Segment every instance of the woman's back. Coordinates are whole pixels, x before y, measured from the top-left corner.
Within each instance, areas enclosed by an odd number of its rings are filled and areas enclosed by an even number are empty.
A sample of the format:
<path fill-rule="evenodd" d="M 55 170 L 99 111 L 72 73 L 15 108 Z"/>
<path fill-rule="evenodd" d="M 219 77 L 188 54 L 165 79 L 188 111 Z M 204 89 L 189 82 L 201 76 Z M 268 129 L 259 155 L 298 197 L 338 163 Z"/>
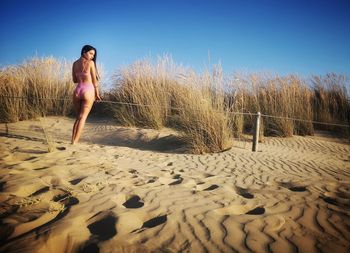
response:
<path fill-rule="evenodd" d="M 73 63 L 73 71 L 75 78 L 74 82 L 79 83 L 92 83 L 92 81 L 90 69 L 90 59 L 89 61 L 85 61 L 82 59 L 80 59 Z"/>

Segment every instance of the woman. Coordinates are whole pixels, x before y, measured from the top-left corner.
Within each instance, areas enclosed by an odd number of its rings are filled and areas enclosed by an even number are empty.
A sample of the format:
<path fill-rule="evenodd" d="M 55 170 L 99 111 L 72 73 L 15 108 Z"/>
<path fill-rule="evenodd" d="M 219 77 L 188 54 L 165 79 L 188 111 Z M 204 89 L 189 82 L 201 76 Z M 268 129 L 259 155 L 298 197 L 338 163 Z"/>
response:
<path fill-rule="evenodd" d="M 97 51 L 95 48 L 89 45 L 85 45 L 81 51 L 81 56 L 78 60 L 73 63 L 72 72 L 73 79 L 74 83 L 78 83 L 73 95 L 73 102 L 76 113 L 76 120 L 73 127 L 71 143 L 74 144 L 78 142 L 81 134 L 83 130 L 86 120 L 90 111 L 95 100 L 102 100 L 99 94 L 98 83 L 99 77 L 96 65 Z"/>

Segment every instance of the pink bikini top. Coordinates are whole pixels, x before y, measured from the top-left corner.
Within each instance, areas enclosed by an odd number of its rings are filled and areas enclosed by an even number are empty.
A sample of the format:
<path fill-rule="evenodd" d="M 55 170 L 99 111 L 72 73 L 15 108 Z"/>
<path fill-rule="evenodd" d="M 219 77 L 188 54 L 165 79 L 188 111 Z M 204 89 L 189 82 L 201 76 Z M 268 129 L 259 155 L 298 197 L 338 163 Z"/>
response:
<path fill-rule="evenodd" d="M 85 72 L 79 72 L 81 73 L 76 73 L 76 75 L 81 76 L 88 76 L 89 74 Z"/>
<path fill-rule="evenodd" d="M 83 68 L 82 72 L 79 72 L 74 75 L 82 77 L 86 77 L 90 74 L 89 73 L 84 71 L 85 67 L 83 62 Z"/>

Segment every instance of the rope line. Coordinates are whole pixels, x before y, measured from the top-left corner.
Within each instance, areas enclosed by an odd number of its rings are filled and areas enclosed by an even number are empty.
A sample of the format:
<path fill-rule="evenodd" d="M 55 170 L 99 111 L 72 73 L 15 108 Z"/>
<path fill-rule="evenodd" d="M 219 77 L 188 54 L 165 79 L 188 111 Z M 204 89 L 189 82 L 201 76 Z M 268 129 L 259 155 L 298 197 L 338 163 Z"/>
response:
<path fill-rule="evenodd" d="M 315 124 L 329 125 L 334 126 L 345 127 L 350 128 L 350 125 L 332 123 L 315 121 L 308 120 L 289 117 L 278 116 L 263 114 L 261 114 L 261 117 L 283 119 L 310 123 Z M 97 101 L 97 103 L 115 104 L 128 105 L 136 106 L 151 107 L 165 108 L 169 108 L 173 110 L 184 110 L 181 108 L 162 106 L 152 105 L 142 104 L 123 102 L 115 101 L 103 100 L 101 101 Z M 244 115 L 255 116 L 259 115 L 257 113 L 245 112 L 228 112 L 229 114 Z M 72 99 L 66 98 L 36 98 L 38 97 L 32 99 L 45 100 L 52 100 L 65 101 L 69 101 Z M 14 96 L 10 96 L 0 95 L 0 97 L 3 97 L 17 99 L 29 99 L 28 97 Z"/>
<path fill-rule="evenodd" d="M 331 125 L 335 126 L 348 127 L 350 128 L 350 125 L 346 125 L 333 123 L 328 123 L 324 122 L 314 121 L 307 120 L 294 118 L 289 117 L 275 116 L 271 115 L 261 114 L 262 117 L 275 118 L 291 120 L 298 121 L 307 122 L 316 124 L 320 124 Z"/>
<path fill-rule="evenodd" d="M 106 100 L 102 100 L 100 101 L 96 101 L 96 103 L 103 103 L 114 104 L 129 105 L 138 106 L 151 107 L 155 107 L 155 105 L 151 105 L 132 103 L 124 102 L 112 101 Z M 70 101 L 73 99 L 69 98 L 39 98 L 37 97 L 32 99 L 45 100 L 51 100 L 66 101 Z M 8 96 L 0 95 L 0 97 L 12 98 L 17 99 L 29 99 L 28 97 L 12 96 Z M 169 108 L 176 110 L 184 110 L 180 108 L 171 107 Z M 163 106 L 158 106 L 156 107 L 163 108 L 168 108 L 170 107 Z"/>

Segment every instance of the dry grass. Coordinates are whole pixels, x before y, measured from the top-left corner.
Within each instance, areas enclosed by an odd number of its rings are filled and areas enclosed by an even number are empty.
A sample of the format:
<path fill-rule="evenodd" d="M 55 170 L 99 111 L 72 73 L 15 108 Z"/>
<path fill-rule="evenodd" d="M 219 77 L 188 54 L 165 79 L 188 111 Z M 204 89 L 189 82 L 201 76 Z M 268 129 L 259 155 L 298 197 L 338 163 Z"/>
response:
<path fill-rule="evenodd" d="M 269 135 L 287 137 L 296 134 L 306 135 L 314 132 L 312 124 L 306 121 L 311 121 L 313 116 L 312 103 L 312 91 L 307 86 L 303 80 L 297 76 L 293 75 L 284 77 L 277 76 L 269 76 L 265 74 L 252 74 L 250 75 L 237 77 L 236 79 L 240 80 L 240 85 L 237 86 L 236 91 L 232 96 L 240 99 L 243 106 L 243 111 L 250 113 L 255 113 L 259 111 L 265 115 L 277 116 L 275 117 L 263 117 L 262 122 L 262 126 L 264 135 Z M 244 116 L 244 129 L 252 129 L 254 124 L 254 117 L 250 116 Z M 296 121 L 284 118 L 292 118 L 303 119 L 304 121 Z"/>
<path fill-rule="evenodd" d="M 169 87 L 171 81 L 166 77 L 171 73 L 167 73 L 163 68 L 165 65 L 159 64 L 155 66 L 150 62 L 146 60 L 142 61 L 139 61 L 128 67 L 122 68 L 116 76 L 115 74 L 114 83 L 116 88 L 113 94 L 116 101 L 124 102 L 129 104 L 119 105 L 115 111 L 115 116 L 118 120 L 121 123 L 128 126 L 144 126 L 152 128 L 159 129 L 165 126 L 167 120 L 167 116 L 169 112 L 169 101 L 170 97 L 168 93 Z M 163 61 L 169 61 L 166 57 Z"/>
<path fill-rule="evenodd" d="M 142 60 L 120 69 L 113 78 L 114 89 L 102 91 L 105 99 L 129 104 L 101 104 L 94 109 L 99 116 L 108 116 L 112 114 L 123 125 L 155 128 L 172 127 L 182 132 L 191 152 L 195 153 L 218 152 L 232 147 L 232 136 L 240 137 L 242 133 L 253 130 L 255 117 L 251 115 L 243 115 L 239 113 L 255 113 L 259 111 L 263 114 L 277 117 L 262 117 L 262 135 L 289 136 L 295 134 L 306 135 L 313 134 L 315 127 L 349 134 L 350 129 L 328 126 L 314 125 L 307 121 L 313 120 L 330 123 L 349 124 L 350 107 L 346 87 L 348 79 L 339 75 L 314 76 L 311 80 L 312 86 L 305 80 L 295 75 L 285 76 L 258 74 L 236 74 L 229 76 L 223 74 L 221 66 L 214 66 L 211 70 L 200 74 L 188 68 L 175 64 L 170 56 L 159 57 L 155 63 L 149 60 Z M 74 87 L 71 77 L 71 64 L 50 57 L 46 58 L 32 58 L 20 65 L 7 67 L 0 70 L 0 122 L 13 122 L 39 116 L 54 115 L 66 115 L 72 113 L 72 104 L 71 97 Z M 306 121 L 297 121 L 279 117 L 298 118 Z M 10 97 L 24 97 L 21 99 L 14 99 Z M 53 98 L 48 100 L 42 98 Z"/>
<path fill-rule="evenodd" d="M 219 66 L 214 68 L 212 73 L 206 72 L 201 75 L 191 72 L 187 73 L 186 78 L 182 81 L 182 85 L 173 85 L 170 93 L 172 94 L 172 106 L 179 109 L 176 114 L 172 114 L 173 126 L 183 131 L 185 139 L 189 145 L 193 153 L 198 153 L 219 152 L 228 149 L 232 147 L 232 132 L 230 114 L 230 109 L 226 104 L 223 86 L 223 77 L 221 67 Z"/>
<path fill-rule="evenodd" d="M 123 124 L 135 126 L 145 126 L 153 128 L 161 128 L 165 126 L 169 126 L 182 131 L 184 139 L 188 144 L 191 153 L 219 152 L 232 146 L 231 135 L 231 130 L 229 126 L 229 117 L 225 110 L 223 90 L 218 87 L 222 84 L 218 75 L 214 73 L 211 75 L 207 72 L 200 76 L 191 70 L 178 66 L 167 56 L 158 59 L 157 63 L 153 64 L 147 60 L 138 62 L 119 71 L 115 79 L 115 88 L 114 92 L 116 100 L 121 102 L 144 105 L 148 106 L 121 105 L 116 108 L 116 118 Z"/>
<path fill-rule="evenodd" d="M 346 84 L 348 80 L 346 77 L 332 73 L 325 76 L 312 76 L 313 92 L 314 92 L 313 97 L 314 119 L 315 121 L 336 123 L 337 124 L 350 124 L 350 102 L 347 96 Z M 333 130 L 337 131 L 346 132 L 346 129 L 327 125 L 318 125 L 317 127 L 324 130 Z"/>
<path fill-rule="evenodd" d="M 46 58 L 32 58 L 19 65 L 6 67 L 0 71 L 0 122 L 13 122 L 28 119 L 39 116 L 50 115 L 66 115 L 72 112 L 72 103 L 71 99 L 63 100 L 56 100 L 70 98 L 74 88 L 74 84 L 71 80 L 71 64 L 56 59 L 51 56 Z M 16 99 L 12 97 L 20 97 L 20 99 Z"/>
<path fill-rule="evenodd" d="M 50 153 L 54 151 L 56 147 L 55 140 L 53 138 L 52 134 L 49 133 L 47 128 L 44 125 L 41 119 L 39 119 L 40 125 L 43 132 L 44 137 L 46 145 L 47 145 L 47 151 Z"/>
<path fill-rule="evenodd" d="M 259 91 L 259 104 L 262 114 L 271 115 L 281 117 L 301 119 L 309 121 L 312 121 L 311 92 L 306 86 L 301 79 L 296 76 L 281 77 L 277 76 L 276 77 L 266 80 L 265 84 Z M 265 134 L 268 135 L 274 135 L 286 137 L 291 136 L 294 134 L 313 134 L 313 128 L 312 124 L 301 121 L 297 122 L 289 119 L 266 117 L 264 118 Z"/>
<path fill-rule="evenodd" d="M 232 144 L 230 140 L 232 136 L 238 137 L 245 131 L 253 129 L 255 115 L 243 115 L 239 113 L 250 113 L 254 114 L 259 111 L 263 114 L 276 117 L 262 117 L 262 135 L 288 137 L 294 134 L 303 135 L 313 135 L 315 126 L 309 121 L 316 120 L 325 121 L 329 123 L 337 123 L 350 124 L 345 120 L 349 113 L 349 103 L 346 99 L 346 91 L 338 76 L 332 76 L 332 88 L 326 89 L 319 85 L 313 88 L 308 85 L 307 81 L 295 75 L 284 76 L 259 74 L 224 76 L 220 66 L 214 66 L 212 71 L 199 74 L 189 69 L 177 66 L 168 57 L 159 58 L 157 63 L 153 64 L 149 61 L 140 61 L 121 70 L 117 76 L 115 83 L 114 97 L 121 102 L 140 104 L 149 106 L 122 105 L 116 108 L 118 119 L 123 123 L 129 125 L 139 125 L 157 128 L 168 126 L 180 129 L 183 133 L 193 152 L 197 153 L 208 152 L 216 152 L 229 148 Z M 320 83 L 331 82 L 327 79 L 318 79 Z"/>

